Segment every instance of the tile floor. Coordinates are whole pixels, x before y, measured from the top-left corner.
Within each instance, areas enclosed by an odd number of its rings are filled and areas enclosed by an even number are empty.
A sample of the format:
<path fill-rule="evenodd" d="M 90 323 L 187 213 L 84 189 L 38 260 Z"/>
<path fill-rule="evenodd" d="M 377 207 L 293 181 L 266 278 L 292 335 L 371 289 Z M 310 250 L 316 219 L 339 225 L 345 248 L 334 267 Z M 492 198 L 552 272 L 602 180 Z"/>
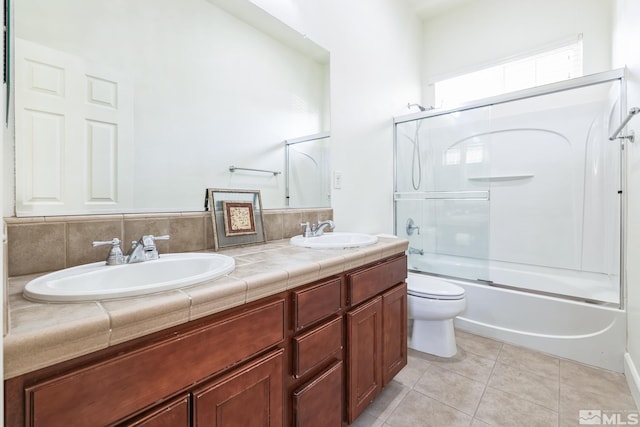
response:
<path fill-rule="evenodd" d="M 410 350 L 408 364 L 350 427 L 420 427 L 495 426 L 518 427 L 530 426 L 551 427 L 579 426 L 579 410 L 600 410 L 605 424 L 620 421 L 619 425 L 633 425 L 638 413 L 623 375 L 595 368 L 457 330 L 458 354 L 450 360 Z"/>

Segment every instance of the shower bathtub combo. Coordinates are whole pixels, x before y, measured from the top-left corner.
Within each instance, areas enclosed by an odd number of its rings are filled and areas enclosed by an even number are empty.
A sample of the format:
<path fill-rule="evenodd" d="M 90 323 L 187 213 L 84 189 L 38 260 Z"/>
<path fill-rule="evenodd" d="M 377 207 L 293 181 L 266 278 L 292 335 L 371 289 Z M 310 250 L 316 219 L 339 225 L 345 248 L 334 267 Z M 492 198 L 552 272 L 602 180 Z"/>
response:
<path fill-rule="evenodd" d="M 409 239 L 408 264 L 410 281 L 423 274 L 460 287 L 465 290 L 466 309 L 454 319 L 457 328 L 622 373 L 626 334 L 623 255 L 624 151 L 625 137 L 615 138 L 624 123 L 624 73 L 620 69 L 484 100 L 452 110 L 427 110 L 394 119 L 395 174 L 394 193 L 395 234 Z"/>

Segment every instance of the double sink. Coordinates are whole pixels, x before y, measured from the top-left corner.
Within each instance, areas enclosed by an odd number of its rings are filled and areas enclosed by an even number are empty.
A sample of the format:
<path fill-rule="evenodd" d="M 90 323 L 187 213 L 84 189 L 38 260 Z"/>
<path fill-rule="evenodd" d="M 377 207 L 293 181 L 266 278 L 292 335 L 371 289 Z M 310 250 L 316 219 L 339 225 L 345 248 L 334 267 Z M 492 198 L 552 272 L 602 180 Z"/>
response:
<path fill-rule="evenodd" d="M 104 262 L 91 263 L 61 270 L 38 277 L 27 284 L 24 290 L 24 296 L 29 300 L 41 302 L 70 302 L 93 301 L 137 296 L 185 287 L 217 278 L 228 274 L 235 269 L 235 261 L 231 256 L 215 253 L 175 253 L 162 255 L 159 259 L 138 263 L 106 266 Z M 358 233 L 335 232 L 313 237 L 294 236 L 289 243 L 294 246 L 315 249 L 334 249 L 353 248 L 375 244 L 378 240 L 376 236 Z"/>

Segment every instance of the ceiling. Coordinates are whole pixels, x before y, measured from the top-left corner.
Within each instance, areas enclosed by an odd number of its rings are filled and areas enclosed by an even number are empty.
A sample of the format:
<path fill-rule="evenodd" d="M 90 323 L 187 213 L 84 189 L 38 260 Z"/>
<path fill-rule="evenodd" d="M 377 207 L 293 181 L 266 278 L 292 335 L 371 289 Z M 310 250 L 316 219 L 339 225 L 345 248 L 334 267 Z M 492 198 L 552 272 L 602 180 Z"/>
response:
<path fill-rule="evenodd" d="M 428 19 L 465 3 L 468 3 L 473 0 L 406 0 L 414 9 L 421 19 Z"/>

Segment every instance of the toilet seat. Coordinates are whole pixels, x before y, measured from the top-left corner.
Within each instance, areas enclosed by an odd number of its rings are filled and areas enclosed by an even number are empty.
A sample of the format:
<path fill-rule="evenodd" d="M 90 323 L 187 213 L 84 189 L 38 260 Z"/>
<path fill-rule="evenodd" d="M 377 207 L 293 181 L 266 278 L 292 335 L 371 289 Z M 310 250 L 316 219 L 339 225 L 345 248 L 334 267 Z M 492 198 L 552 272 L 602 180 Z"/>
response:
<path fill-rule="evenodd" d="M 458 300 L 465 297 L 465 292 L 463 288 L 450 282 L 441 279 L 435 280 L 424 280 L 414 281 L 407 279 L 408 295 L 424 298 L 443 300 Z"/>

